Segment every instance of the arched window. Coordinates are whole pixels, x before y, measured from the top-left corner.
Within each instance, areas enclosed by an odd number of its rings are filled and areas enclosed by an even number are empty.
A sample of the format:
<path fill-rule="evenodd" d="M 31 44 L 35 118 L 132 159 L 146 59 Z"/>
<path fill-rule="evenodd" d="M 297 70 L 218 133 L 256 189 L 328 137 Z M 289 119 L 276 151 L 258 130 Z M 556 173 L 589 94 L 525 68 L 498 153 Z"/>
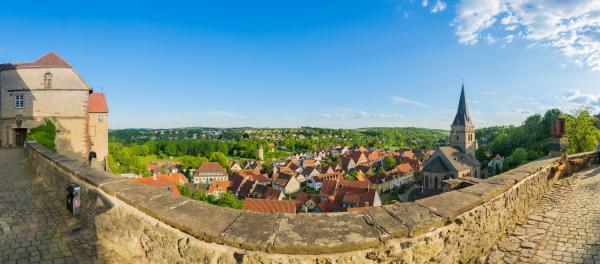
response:
<path fill-rule="evenodd" d="M 52 79 L 53 75 L 49 72 L 46 72 L 44 76 L 44 88 L 47 89 L 51 89 L 52 87 Z"/>

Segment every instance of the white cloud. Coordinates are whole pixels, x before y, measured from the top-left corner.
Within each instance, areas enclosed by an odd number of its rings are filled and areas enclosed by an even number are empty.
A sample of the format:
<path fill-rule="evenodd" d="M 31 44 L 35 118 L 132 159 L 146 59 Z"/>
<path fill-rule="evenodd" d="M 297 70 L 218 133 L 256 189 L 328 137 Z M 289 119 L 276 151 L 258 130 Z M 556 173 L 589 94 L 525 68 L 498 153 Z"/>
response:
<path fill-rule="evenodd" d="M 413 105 L 425 107 L 427 107 L 430 105 L 412 100 L 399 96 L 393 96 L 390 98 L 393 103 L 400 104 L 400 103 Z"/>
<path fill-rule="evenodd" d="M 488 33 L 485 39 L 487 40 L 485 41 L 489 44 L 492 44 L 496 42 L 496 39 L 489 33 Z"/>
<path fill-rule="evenodd" d="M 325 114 L 321 114 L 320 117 L 330 119 L 335 119 L 333 118 L 340 119 L 341 119 L 345 117 L 345 115 L 340 113 L 323 113 Z"/>
<path fill-rule="evenodd" d="M 518 29 L 523 30 L 518 35 L 510 34 L 504 39 L 508 44 L 515 38 L 519 37 L 541 45 L 554 48 L 576 64 L 586 66 L 596 71 L 600 71 L 600 0 L 580 0 L 576 1 L 552 0 L 462 0 L 458 6 L 457 15 L 453 22 L 460 44 L 474 44 L 484 37 L 485 31 L 492 30 L 511 32 Z"/>
<path fill-rule="evenodd" d="M 562 95 L 562 98 L 572 103 L 581 105 L 600 106 L 600 95 L 596 95 L 584 93 L 579 90 L 570 90 Z"/>
<path fill-rule="evenodd" d="M 361 119 L 377 119 L 396 118 L 402 118 L 405 116 L 398 114 L 391 114 L 375 113 L 371 113 L 364 111 L 359 111 L 352 115 L 356 118 Z"/>
<path fill-rule="evenodd" d="M 428 0 L 422 0 L 422 5 L 423 7 L 427 7 L 429 2 Z"/>
<path fill-rule="evenodd" d="M 446 9 L 447 5 L 446 3 L 441 0 L 437 0 L 434 6 L 432 7 L 431 12 L 433 13 L 437 13 L 441 12 Z"/>

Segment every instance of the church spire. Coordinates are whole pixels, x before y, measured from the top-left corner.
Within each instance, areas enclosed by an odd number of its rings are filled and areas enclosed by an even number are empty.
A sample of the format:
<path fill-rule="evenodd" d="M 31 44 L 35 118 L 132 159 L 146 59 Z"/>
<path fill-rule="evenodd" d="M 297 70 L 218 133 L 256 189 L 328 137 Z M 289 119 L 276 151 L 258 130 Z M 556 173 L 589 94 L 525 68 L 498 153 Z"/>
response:
<path fill-rule="evenodd" d="M 457 112 L 454 120 L 452 124 L 452 126 L 473 126 L 467 107 L 466 99 L 464 89 L 464 83 L 463 81 Z"/>

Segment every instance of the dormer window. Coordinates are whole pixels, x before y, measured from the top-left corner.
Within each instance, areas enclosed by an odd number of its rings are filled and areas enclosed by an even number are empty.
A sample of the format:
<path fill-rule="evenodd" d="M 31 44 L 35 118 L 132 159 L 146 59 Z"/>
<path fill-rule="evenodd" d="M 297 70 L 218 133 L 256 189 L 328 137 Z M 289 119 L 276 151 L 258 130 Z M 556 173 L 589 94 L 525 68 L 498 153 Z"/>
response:
<path fill-rule="evenodd" d="M 46 72 L 44 76 L 44 88 L 47 89 L 51 89 L 52 87 L 52 79 L 53 75 L 49 72 Z"/>

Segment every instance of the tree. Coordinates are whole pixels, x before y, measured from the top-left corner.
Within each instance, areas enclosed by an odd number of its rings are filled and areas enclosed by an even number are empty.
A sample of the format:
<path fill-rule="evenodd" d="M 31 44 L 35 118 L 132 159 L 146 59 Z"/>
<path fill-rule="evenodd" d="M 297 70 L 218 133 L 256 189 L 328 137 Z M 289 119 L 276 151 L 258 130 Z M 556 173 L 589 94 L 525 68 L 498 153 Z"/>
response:
<path fill-rule="evenodd" d="M 354 169 L 350 171 L 345 177 L 345 179 L 352 180 L 356 180 L 358 175 L 358 171 Z"/>
<path fill-rule="evenodd" d="M 597 141 L 600 137 L 600 132 L 596 126 L 597 118 L 590 114 L 587 108 L 581 108 L 576 110 L 570 115 L 566 115 L 566 135 L 569 141 L 569 153 L 577 153 L 594 150 L 596 146 Z"/>
<path fill-rule="evenodd" d="M 376 171 L 378 174 L 382 174 L 386 172 L 386 170 L 382 167 L 384 166 L 379 166 Z"/>
<path fill-rule="evenodd" d="M 518 147 L 520 148 L 516 148 L 514 152 L 509 156 L 508 160 L 511 167 L 516 167 L 525 163 L 528 161 L 528 154 L 526 149 L 522 148 Z"/>
<path fill-rule="evenodd" d="M 192 196 L 191 192 L 188 186 L 183 184 L 177 184 L 177 187 L 181 195 L 182 196 L 186 197 L 191 198 Z"/>
<path fill-rule="evenodd" d="M 210 154 L 209 160 L 212 162 L 218 162 L 220 165 L 228 170 L 230 169 L 229 162 L 229 161 L 226 156 L 226 155 L 220 152 L 214 152 Z"/>
<path fill-rule="evenodd" d="M 392 169 L 396 166 L 396 159 L 390 156 L 386 156 L 383 160 L 383 168 L 387 171 L 388 171 Z"/>
<path fill-rule="evenodd" d="M 56 128 L 54 124 L 49 119 L 45 119 L 45 123 L 31 129 L 29 135 L 27 136 L 27 140 L 34 141 L 42 145 L 51 150 L 56 151 L 55 139 L 56 135 Z"/>

